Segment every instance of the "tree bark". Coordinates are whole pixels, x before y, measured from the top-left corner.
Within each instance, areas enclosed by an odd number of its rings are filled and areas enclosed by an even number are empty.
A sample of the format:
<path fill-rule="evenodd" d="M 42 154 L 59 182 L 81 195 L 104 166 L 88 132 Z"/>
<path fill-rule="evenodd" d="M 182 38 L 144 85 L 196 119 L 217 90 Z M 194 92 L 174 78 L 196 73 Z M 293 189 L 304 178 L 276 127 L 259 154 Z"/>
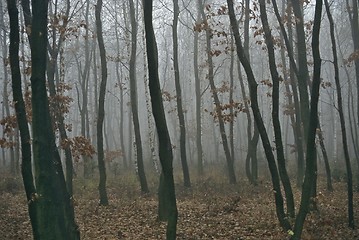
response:
<path fill-rule="evenodd" d="M 263 145 L 271 174 L 274 193 L 276 204 L 276 210 L 277 216 L 281 226 L 286 230 L 290 229 L 291 227 L 289 222 L 285 215 L 283 203 L 283 199 L 280 187 L 280 181 L 276 164 L 275 160 L 270 143 L 263 121 L 259 108 L 257 96 L 257 83 L 254 76 L 252 69 L 246 56 L 241 42 L 238 26 L 236 19 L 232 0 L 227 0 L 230 22 L 233 33 L 235 38 L 237 54 L 246 72 L 249 84 L 251 101 L 251 106 L 255 121 L 262 140 Z"/>
<path fill-rule="evenodd" d="M 74 221 L 74 212 L 72 202 L 67 191 L 60 158 L 55 142 L 55 138 L 52 127 L 46 88 L 46 74 L 47 30 L 47 17 L 48 1 L 44 0 L 34 0 L 32 3 L 32 13 L 33 17 L 31 27 L 31 51 L 32 73 L 31 77 L 32 105 L 33 152 L 35 171 L 35 180 L 37 191 L 33 197 L 37 207 L 37 219 L 36 223 L 39 227 L 39 232 L 38 239 L 80 239 L 79 231 Z"/>
<path fill-rule="evenodd" d="M 47 70 L 47 74 L 49 90 L 50 96 L 53 98 L 57 95 L 55 83 L 55 73 L 57 66 L 57 60 L 60 50 L 65 39 L 64 31 L 60 36 L 58 41 L 56 43 L 56 31 L 55 26 L 51 26 L 53 27 L 52 34 L 53 43 L 48 50 L 50 54 L 48 61 Z M 73 177 L 73 166 L 71 149 L 69 144 L 66 144 L 64 149 L 65 151 L 66 178 L 66 182 L 68 191 L 72 197 L 73 191 L 72 181 Z M 53 113 L 55 118 L 53 121 L 57 123 L 60 135 L 61 141 L 67 140 L 68 139 L 65 125 L 64 121 L 64 117 L 62 114 L 60 105 L 58 101 L 54 101 L 50 103 L 54 111 Z M 66 3 L 67 4 L 65 16 L 68 17 L 70 8 L 70 2 L 71 1 L 67 0 Z M 66 28 L 67 26 L 67 21 L 64 21 L 63 27 Z M 57 12 L 54 13 L 56 16 Z"/>
<path fill-rule="evenodd" d="M 141 188 L 141 193 L 148 193 L 149 191 L 145 174 L 143 160 L 143 154 L 142 143 L 138 113 L 137 85 L 136 74 L 136 68 L 137 34 L 137 25 L 135 17 L 135 11 L 133 1 L 129 0 L 130 9 L 131 27 L 131 44 L 130 67 L 130 90 L 131 104 L 132 116 L 134 127 L 136 148 L 137 166 Z"/>
<path fill-rule="evenodd" d="M 15 0 L 7 0 L 10 28 L 10 41 L 9 52 L 12 82 L 12 89 L 18 126 L 20 132 L 21 150 L 22 157 L 21 172 L 27 200 L 30 220 L 32 227 L 33 235 L 34 239 L 37 239 L 39 235 L 38 225 L 36 223 L 37 216 L 35 203 L 32 199 L 36 192 L 32 170 L 32 158 L 31 154 L 30 133 L 26 116 L 25 104 L 22 93 L 21 75 L 19 61 L 19 45 L 20 41 L 19 32 L 20 32 L 17 5 Z"/>
<path fill-rule="evenodd" d="M 310 200 L 313 189 L 313 182 L 315 179 L 316 172 L 315 174 L 316 149 L 315 140 L 316 132 L 318 124 L 318 109 L 319 93 L 321 78 L 320 80 L 321 68 L 321 61 L 319 47 L 319 38 L 321 18 L 322 8 L 322 0 L 316 0 L 314 22 L 312 40 L 312 47 L 314 63 L 314 67 L 312 87 L 310 112 L 309 127 L 307 143 L 306 168 L 304 181 L 302 189 L 302 194 L 300 206 L 299 211 L 296 218 L 294 228 L 294 234 L 291 239 L 295 240 L 300 239 L 303 227 L 304 222 L 307 214 L 309 210 Z"/>
<path fill-rule="evenodd" d="M 201 87 L 198 69 L 199 69 L 198 62 L 198 45 L 199 35 L 198 31 L 194 31 L 194 53 L 193 58 L 194 58 L 193 62 L 195 82 L 196 110 L 196 137 L 197 159 L 198 167 L 197 165 L 199 175 L 203 175 L 204 170 L 203 167 L 203 158 L 202 137 L 202 133 L 201 112 Z M 200 22 L 200 13 L 199 9 L 202 5 L 200 1 L 197 1 L 197 7 L 198 11 L 197 16 L 197 23 Z"/>
<path fill-rule="evenodd" d="M 173 57 L 175 84 L 176 94 L 177 112 L 179 120 L 180 134 L 180 151 L 182 168 L 184 179 L 184 187 L 191 187 L 190 177 L 189 172 L 187 160 L 186 147 L 186 134 L 185 121 L 182 103 L 182 94 L 180 82 L 179 66 L 178 61 L 178 32 L 177 34 L 178 23 L 179 11 L 178 0 L 173 0 L 174 7 L 173 12 L 174 16 L 172 29 L 173 45 Z"/>
<path fill-rule="evenodd" d="M 337 92 L 338 109 L 340 120 L 342 135 L 342 141 L 343 145 L 345 162 L 346 166 L 347 174 L 347 183 L 348 205 L 348 226 L 354 230 L 354 222 L 353 199 L 353 185 L 351 165 L 347 141 L 347 137 L 345 123 L 344 113 L 343 109 L 342 96 L 341 87 L 339 77 L 339 70 L 337 52 L 336 47 L 336 43 L 334 31 L 334 22 L 331 14 L 329 5 L 328 0 L 324 0 L 325 5 L 328 18 L 330 25 L 330 33 L 332 45 L 333 62 L 335 73 L 335 81 Z"/>
<path fill-rule="evenodd" d="M 215 105 L 214 110 L 216 113 L 218 120 L 220 131 L 221 138 L 224 151 L 226 159 L 229 181 L 231 184 L 235 184 L 237 182 L 235 173 L 234 168 L 234 162 L 230 153 L 230 151 L 227 136 L 225 129 L 224 122 L 222 115 L 221 105 L 220 102 L 214 80 L 213 60 L 212 57 L 210 29 L 206 28 L 205 30 L 206 36 L 206 46 L 208 69 L 208 77 Z M 203 6 L 200 7 L 202 17 L 202 21 L 207 22 L 207 19 L 204 12 Z"/>
<path fill-rule="evenodd" d="M 278 166 L 279 172 L 280 177 L 283 184 L 287 202 L 287 211 L 290 217 L 295 217 L 295 210 L 293 194 L 291 185 L 289 177 L 287 173 L 285 160 L 280 121 L 279 116 L 279 83 L 280 81 L 278 72 L 276 66 L 276 64 L 273 40 L 267 17 L 266 8 L 266 4 L 265 0 L 259 0 L 260 6 L 261 19 L 265 35 L 265 39 L 267 46 L 269 61 L 271 75 L 273 84 L 272 99 L 272 115 L 276 149 Z"/>
<path fill-rule="evenodd" d="M 105 112 L 104 111 L 104 106 L 106 89 L 107 77 L 107 68 L 106 55 L 103 37 L 102 30 L 101 12 L 102 8 L 102 0 L 98 0 L 96 5 L 95 12 L 96 21 L 97 37 L 99 48 L 100 53 L 101 69 L 101 79 L 99 95 L 99 106 L 97 124 L 97 143 L 98 161 L 98 165 L 100 177 L 99 186 L 98 188 L 100 197 L 100 205 L 108 205 L 108 200 L 106 188 L 106 167 L 104 159 L 103 138 L 103 124 Z"/>
<path fill-rule="evenodd" d="M 162 168 L 159 191 L 159 213 L 161 212 L 161 208 L 166 207 L 166 215 L 164 216 L 159 215 L 159 219 L 168 221 L 167 225 L 166 238 L 169 239 L 175 239 L 176 235 L 177 219 L 178 215 L 176 203 L 175 189 L 173 175 L 173 165 L 172 167 L 173 158 L 172 147 L 166 121 L 163 105 L 162 94 L 160 89 L 160 85 L 158 71 L 158 55 L 156 42 L 152 22 L 152 8 L 153 4 L 152 0 L 147 0 L 143 2 L 144 4 L 144 15 L 146 39 L 147 56 L 149 76 L 149 85 L 153 115 L 157 129 L 159 144 L 159 156 Z"/>

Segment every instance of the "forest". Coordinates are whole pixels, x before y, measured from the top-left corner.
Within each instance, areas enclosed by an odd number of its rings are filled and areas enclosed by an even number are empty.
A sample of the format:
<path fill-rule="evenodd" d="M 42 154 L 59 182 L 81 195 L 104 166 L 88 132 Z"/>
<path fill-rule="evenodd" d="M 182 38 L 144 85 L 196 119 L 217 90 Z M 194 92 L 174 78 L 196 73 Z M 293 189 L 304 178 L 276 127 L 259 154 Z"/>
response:
<path fill-rule="evenodd" d="M 0 132 L 0 239 L 71 240 L 94 239 L 359 239 L 357 223 L 359 195 L 359 11 L 358 0 L 123 0 L 0 0 L 0 87 L 1 91 Z"/>

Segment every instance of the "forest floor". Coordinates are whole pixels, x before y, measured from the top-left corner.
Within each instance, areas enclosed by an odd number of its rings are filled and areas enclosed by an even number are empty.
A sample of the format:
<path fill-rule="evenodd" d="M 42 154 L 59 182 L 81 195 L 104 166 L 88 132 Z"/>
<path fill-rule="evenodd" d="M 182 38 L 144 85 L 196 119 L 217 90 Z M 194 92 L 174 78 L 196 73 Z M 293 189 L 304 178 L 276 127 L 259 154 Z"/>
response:
<path fill-rule="evenodd" d="M 241 180 L 239 185 L 229 185 L 225 179 L 219 179 L 215 176 L 207 176 L 201 179 L 196 179 L 191 190 L 186 189 L 178 184 L 176 191 L 179 214 L 177 234 L 179 239 L 289 239 L 289 234 L 280 229 L 275 212 L 274 199 L 270 182 L 262 180 L 257 187 L 249 185 L 247 181 Z M 157 221 L 157 204 L 156 187 L 153 187 L 151 194 L 145 195 L 140 195 L 137 181 L 134 176 L 124 176 L 114 179 L 110 179 L 108 183 L 108 192 L 110 205 L 105 207 L 98 205 L 97 181 L 91 180 L 75 180 L 75 196 L 76 216 L 83 240 L 104 239 L 165 239 L 165 224 Z M 314 212 L 308 215 L 304 229 L 302 239 L 349 239 L 359 239 L 359 229 L 352 230 L 347 227 L 347 199 L 345 182 L 334 182 L 334 192 L 327 192 L 320 178 L 318 189 L 318 212 Z M 23 239 L 32 239 L 31 229 L 27 211 L 26 200 L 20 184 L 6 183 L 8 180 L 1 180 L 0 197 L 0 239 L 8 240 Z M 359 212 L 359 193 L 355 192 L 354 199 L 355 216 L 358 220 Z M 298 206 L 300 198 L 300 192 L 295 188 L 295 198 Z M 156 180 L 148 182 L 150 186 L 157 186 Z"/>

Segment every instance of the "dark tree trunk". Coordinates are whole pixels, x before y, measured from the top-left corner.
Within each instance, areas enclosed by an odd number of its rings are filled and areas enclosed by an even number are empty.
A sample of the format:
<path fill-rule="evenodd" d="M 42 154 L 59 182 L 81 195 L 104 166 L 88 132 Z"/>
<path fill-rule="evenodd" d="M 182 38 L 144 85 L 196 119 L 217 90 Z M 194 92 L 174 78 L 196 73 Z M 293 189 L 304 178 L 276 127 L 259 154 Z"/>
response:
<path fill-rule="evenodd" d="M 173 0 L 174 7 L 173 12 L 174 16 L 172 29 L 173 39 L 173 58 L 175 82 L 177 108 L 177 112 L 179 120 L 180 134 L 180 151 L 182 168 L 184 179 L 184 187 L 191 187 L 190 177 L 188 167 L 186 149 L 186 134 L 185 121 L 182 103 L 182 94 L 180 82 L 179 68 L 178 59 L 178 35 L 177 31 L 179 12 L 178 0 Z"/>
<path fill-rule="evenodd" d="M 304 174 L 304 140 L 303 135 L 302 124 L 301 107 L 298 94 L 297 85 L 295 78 L 300 79 L 299 71 L 295 62 L 294 57 L 293 47 L 291 43 L 293 38 L 291 22 L 291 13 L 290 11 L 291 7 L 290 0 L 288 0 L 288 15 L 289 19 L 287 24 L 288 28 L 288 36 L 286 31 L 281 17 L 279 13 L 276 1 L 272 0 L 272 2 L 275 14 L 281 29 L 281 33 L 285 42 L 288 54 L 290 66 L 290 76 L 294 103 L 295 117 L 294 133 L 296 146 L 297 158 L 297 185 L 298 187 L 302 185 Z M 284 3 L 283 6 L 284 9 Z"/>
<path fill-rule="evenodd" d="M 158 73 L 158 57 L 157 48 L 152 21 L 152 7 L 153 5 L 152 0 L 146 0 L 144 3 L 144 15 L 146 39 L 147 56 L 149 76 L 149 85 L 153 114 L 157 129 L 159 145 L 159 156 L 162 168 L 159 191 L 159 213 L 163 212 L 161 208 L 166 207 L 165 213 L 168 213 L 164 216 L 159 215 L 160 220 L 165 220 L 168 222 L 166 236 L 167 239 L 176 239 L 176 232 L 178 213 L 177 208 L 174 182 L 173 175 L 173 158 L 172 147 L 166 121 Z"/>
<path fill-rule="evenodd" d="M 137 164 L 139 177 L 141 188 L 141 193 L 148 193 L 149 191 L 148 187 L 145 173 L 144 169 L 143 156 L 142 142 L 140 128 L 138 113 L 137 87 L 136 72 L 136 62 L 137 40 L 137 25 L 135 17 L 135 11 L 133 1 L 129 0 L 130 9 L 131 27 L 131 45 L 130 68 L 130 94 L 131 100 L 132 120 L 133 118 L 135 136 L 136 150 Z"/>
<path fill-rule="evenodd" d="M 288 220 L 285 215 L 283 203 L 283 198 L 280 187 L 280 180 L 275 160 L 270 143 L 268 135 L 265 128 L 261 114 L 259 110 L 257 95 L 257 85 L 252 69 L 246 56 L 241 42 L 237 21 L 235 17 L 235 14 L 232 0 L 227 0 L 230 22 L 231 26 L 235 39 L 237 50 L 236 48 L 238 57 L 242 64 L 246 72 L 248 79 L 250 91 L 251 102 L 251 106 L 255 121 L 259 131 L 266 156 L 268 162 L 269 168 L 271 174 L 274 193 L 276 204 L 276 210 L 277 216 L 281 226 L 286 230 L 291 229 L 290 224 Z"/>
<path fill-rule="evenodd" d="M 31 78 L 32 106 L 33 151 L 35 171 L 35 180 L 37 191 L 33 198 L 36 205 L 37 213 L 38 239 L 78 239 L 80 238 L 78 229 L 74 221 L 74 210 L 70 196 L 67 191 L 60 158 L 55 142 L 55 138 L 52 127 L 46 88 L 46 79 L 45 75 L 46 71 L 47 33 L 47 17 L 48 1 L 40 0 L 36 0 L 32 2 L 32 13 L 33 17 L 31 27 L 31 51 L 32 73 Z"/>
<path fill-rule="evenodd" d="M 319 127 L 318 136 L 321 149 L 324 161 L 326 173 L 327 183 L 327 190 L 331 192 L 333 191 L 332 180 L 331 173 L 328 156 L 324 143 L 324 140 L 322 132 L 320 126 L 317 127 Z"/>
<path fill-rule="evenodd" d="M 99 48 L 100 53 L 101 69 L 101 79 L 99 97 L 99 107 L 97 123 L 97 143 L 98 161 L 98 165 L 100 177 L 98 191 L 99 189 L 100 201 L 100 205 L 108 205 L 108 200 L 106 188 L 106 167 L 104 159 L 103 138 L 103 128 L 104 114 L 105 116 L 104 110 L 104 106 L 106 89 L 107 77 L 107 68 L 106 55 L 103 37 L 102 30 L 101 12 L 102 8 L 102 0 L 98 0 L 95 10 L 97 37 Z"/>
<path fill-rule="evenodd" d="M 296 20 L 295 22 L 296 24 L 297 49 L 298 55 L 298 75 L 297 73 L 298 87 L 300 100 L 301 118 L 303 125 L 304 130 L 304 134 L 305 140 L 307 137 L 309 114 L 309 101 L 308 90 L 309 74 L 307 61 L 306 42 L 306 36 L 304 30 L 304 20 L 300 2 L 296 0 L 291 0 L 293 12 Z"/>
<path fill-rule="evenodd" d="M 287 173 L 284 152 L 281 129 L 281 126 L 279 118 L 279 83 L 280 81 L 278 72 L 276 66 L 276 64 L 273 40 L 267 17 L 266 10 L 266 4 L 265 0 L 259 0 L 260 5 L 261 19 L 263 26 L 268 53 L 270 69 L 273 84 L 272 99 L 273 104 L 272 111 L 273 127 L 274 129 L 277 158 L 279 173 L 284 189 L 287 202 L 287 211 L 290 217 L 295 217 L 295 210 L 293 194 L 289 177 Z"/>
<path fill-rule="evenodd" d="M 347 183 L 348 205 L 348 223 L 349 227 L 354 229 L 354 223 L 353 200 L 353 185 L 351 165 L 347 141 L 347 136 L 346 131 L 344 114 L 343 110 L 342 95 L 339 77 L 339 70 L 338 61 L 334 31 L 334 22 L 331 14 L 329 5 L 328 0 L 324 0 L 325 5 L 328 18 L 330 25 L 330 31 L 332 46 L 333 57 L 333 61 L 335 73 L 335 80 L 337 91 L 338 110 L 340 118 L 341 129 L 342 133 L 342 140 L 344 151 L 345 162 L 347 171 Z"/>
<path fill-rule="evenodd" d="M 30 134 L 26 114 L 25 105 L 22 93 L 21 75 L 19 63 L 19 45 L 20 41 L 19 32 L 20 32 L 19 25 L 17 4 L 15 0 L 7 0 L 10 28 L 10 41 L 9 52 L 12 82 L 12 89 L 18 126 L 20 132 L 21 148 L 22 159 L 21 170 L 26 196 L 28 203 L 28 208 L 34 239 L 38 239 L 39 233 L 38 226 L 36 222 L 37 217 L 36 210 L 36 204 L 32 199 L 36 192 L 34 184 L 34 178 L 32 172 Z"/>
<path fill-rule="evenodd" d="M 312 47 L 314 63 L 313 81 L 312 86 L 309 126 L 307 144 L 306 167 L 304 182 L 302 189 L 302 195 L 301 199 L 300 208 L 295 221 L 294 230 L 294 234 L 291 239 L 295 240 L 300 239 L 305 219 L 308 212 L 313 189 L 313 183 L 315 180 L 316 171 L 315 166 L 316 156 L 315 141 L 316 131 L 318 124 L 318 109 L 319 93 L 321 78 L 320 80 L 321 68 L 321 61 L 319 49 L 319 38 L 321 18 L 322 8 L 322 0 L 317 0 L 315 7 L 315 13 L 313 30 L 312 41 Z"/>

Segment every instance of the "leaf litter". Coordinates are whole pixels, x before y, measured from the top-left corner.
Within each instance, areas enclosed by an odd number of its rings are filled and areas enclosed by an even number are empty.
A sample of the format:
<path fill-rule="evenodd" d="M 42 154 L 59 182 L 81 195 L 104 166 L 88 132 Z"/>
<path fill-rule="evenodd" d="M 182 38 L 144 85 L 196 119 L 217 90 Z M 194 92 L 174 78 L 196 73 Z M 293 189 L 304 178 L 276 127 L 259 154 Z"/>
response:
<path fill-rule="evenodd" d="M 233 240 L 266 239 L 290 239 L 289 235 L 280 228 L 276 216 L 273 194 L 270 183 L 263 181 L 257 186 L 252 186 L 243 180 L 237 185 L 231 185 L 208 178 L 204 180 L 198 180 L 190 190 L 179 185 L 176 186 L 178 214 L 177 239 L 229 239 Z M 96 183 L 88 184 L 75 180 L 75 203 L 76 221 L 79 226 L 82 240 L 104 239 L 108 240 L 123 239 L 165 239 L 166 224 L 157 220 L 157 203 L 156 188 L 152 189 L 151 194 L 141 195 L 136 182 L 127 185 L 123 180 L 113 181 L 109 183 L 108 191 L 110 206 L 99 206 L 97 196 Z M 320 180 L 317 201 L 319 211 L 310 213 L 307 217 L 301 239 L 359 239 L 359 232 L 357 228 L 353 230 L 347 227 L 347 214 L 346 185 L 343 181 L 334 183 L 334 192 L 327 192 Z M 27 211 L 26 200 L 22 190 L 11 193 L 4 191 L 0 194 L 0 239 L 32 239 L 32 233 Z M 300 193 L 299 189 L 294 189 L 294 193 L 298 208 Z M 354 192 L 354 203 L 359 202 L 359 193 Z M 359 217 L 359 210 L 355 204 L 355 217 Z"/>

